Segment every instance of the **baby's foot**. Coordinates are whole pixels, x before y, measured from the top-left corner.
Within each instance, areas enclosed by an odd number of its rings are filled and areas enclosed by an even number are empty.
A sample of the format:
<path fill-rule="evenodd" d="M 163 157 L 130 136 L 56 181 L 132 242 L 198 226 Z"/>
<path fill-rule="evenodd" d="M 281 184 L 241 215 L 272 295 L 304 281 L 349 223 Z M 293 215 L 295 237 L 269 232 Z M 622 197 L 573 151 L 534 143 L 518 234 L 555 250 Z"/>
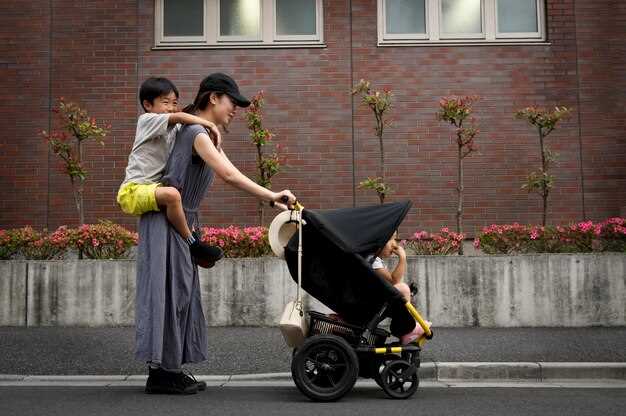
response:
<path fill-rule="evenodd" d="M 423 328 L 416 322 L 415 328 L 410 332 L 400 337 L 400 340 L 401 344 L 408 344 L 417 341 L 425 332 Z M 429 328 L 431 327 L 432 323 L 429 321 L 425 321 L 425 322 Z"/>

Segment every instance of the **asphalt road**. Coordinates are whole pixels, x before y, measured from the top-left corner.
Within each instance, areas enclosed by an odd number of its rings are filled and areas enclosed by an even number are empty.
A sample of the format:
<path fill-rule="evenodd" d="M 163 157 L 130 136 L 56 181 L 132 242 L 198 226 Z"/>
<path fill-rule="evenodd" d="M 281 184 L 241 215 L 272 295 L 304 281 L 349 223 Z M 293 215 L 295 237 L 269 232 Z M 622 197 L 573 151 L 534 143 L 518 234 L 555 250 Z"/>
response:
<path fill-rule="evenodd" d="M 340 415 L 409 415 L 413 414 L 436 415 L 526 416 L 530 415 L 555 416 L 601 416 L 623 415 L 626 407 L 625 389 L 591 389 L 467 388 L 422 388 L 410 399 L 402 401 L 388 399 L 380 389 L 368 388 L 356 388 L 339 402 L 331 403 L 314 403 L 303 397 L 295 387 L 209 387 L 206 391 L 190 396 L 160 396 L 143 394 L 141 387 L 93 388 L 0 387 L 0 415 L 6 416 L 105 415 L 203 415 L 236 416 L 253 415 L 280 415 L 317 416 L 321 414 Z"/>

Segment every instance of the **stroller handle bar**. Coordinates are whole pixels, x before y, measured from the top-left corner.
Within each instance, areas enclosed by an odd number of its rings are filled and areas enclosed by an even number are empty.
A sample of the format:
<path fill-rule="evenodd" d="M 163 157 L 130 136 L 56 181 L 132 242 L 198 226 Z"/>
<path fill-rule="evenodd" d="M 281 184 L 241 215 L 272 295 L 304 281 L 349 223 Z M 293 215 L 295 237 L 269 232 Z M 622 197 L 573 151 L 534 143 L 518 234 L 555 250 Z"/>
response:
<path fill-rule="evenodd" d="M 284 211 L 290 210 L 301 211 L 304 207 L 296 200 L 293 206 L 289 207 L 286 203 L 290 200 L 287 196 L 283 196 L 282 198 L 281 196 L 281 202 L 270 201 L 269 203 L 270 207 L 276 207 Z"/>
<path fill-rule="evenodd" d="M 432 339 L 433 334 L 430 328 L 426 323 L 420 314 L 413 305 L 409 301 L 405 305 L 408 311 L 422 328 L 424 330 L 424 334 L 419 338 L 418 343 L 420 346 L 424 344 L 426 340 Z"/>

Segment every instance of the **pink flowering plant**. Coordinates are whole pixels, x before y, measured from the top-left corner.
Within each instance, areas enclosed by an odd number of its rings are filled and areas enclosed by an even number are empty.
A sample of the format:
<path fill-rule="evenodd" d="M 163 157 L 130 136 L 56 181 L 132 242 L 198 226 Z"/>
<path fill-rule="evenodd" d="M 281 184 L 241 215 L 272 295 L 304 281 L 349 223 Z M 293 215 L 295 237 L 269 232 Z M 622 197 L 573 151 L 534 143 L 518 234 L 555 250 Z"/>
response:
<path fill-rule="evenodd" d="M 546 144 L 546 138 L 556 128 L 560 121 L 569 116 L 571 110 L 565 107 L 560 107 L 556 106 L 553 110 L 549 110 L 533 107 L 527 107 L 516 112 L 515 117 L 519 119 L 526 120 L 538 133 L 541 158 L 541 165 L 539 172 L 533 171 L 527 177 L 526 183 L 522 185 L 522 189 L 526 189 L 529 193 L 537 193 L 542 199 L 543 204 L 542 223 L 545 227 L 548 208 L 548 198 L 555 181 L 555 177 L 550 173 L 550 169 L 557 164 L 558 154 L 549 149 Z"/>
<path fill-rule="evenodd" d="M 0 260 L 6 260 L 12 258 L 15 253 L 17 252 L 21 245 L 21 241 L 17 238 L 15 229 L 11 229 L 7 230 L 3 229 L 0 232 Z"/>
<path fill-rule="evenodd" d="M 138 240 L 138 234 L 130 231 L 119 225 L 108 221 L 102 221 L 97 224 L 84 224 L 77 229 L 69 230 L 68 235 L 71 245 L 82 251 L 88 259 L 120 259 L 128 257 L 131 247 L 137 244 Z"/>
<path fill-rule="evenodd" d="M 86 110 L 73 103 L 67 103 L 62 96 L 57 105 L 52 111 L 58 115 L 63 130 L 43 131 L 39 134 L 49 143 L 51 151 L 63 161 L 63 172 L 67 174 L 70 180 L 74 198 L 74 202 L 77 210 L 79 224 L 84 224 L 84 204 L 83 199 L 84 189 L 87 173 L 83 164 L 84 154 L 84 141 L 93 140 L 104 146 L 104 139 L 111 129 L 111 125 L 100 125 L 95 118 L 89 116 Z"/>
<path fill-rule="evenodd" d="M 264 92 L 261 90 L 252 98 L 251 103 L 246 112 L 246 118 L 251 140 L 255 146 L 257 151 L 257 173 L 256 182 L 261 186 L 271 190 L 272 178 L 280 172 L 281 168 L 281 161 L 279 155 L 280 145 L 276 144 L 272 153 L 266 153 L 264 149 L 272 144 L 272 139 L 275 135 L 263 126 L 263 117 L 262 110 L 265 103 L 264 98 Z M 259 201 L 258 206 L 259 224 L 262 225 L 264 221 L 264 201 Z"/>
<path fill-rule="evenodd" d="M 67 249 L 70 241 L 66 238 L 60 238 L 61 231 L 58 230 L 49 235 L 45 229 L 41 232 L 34 230 L 32 227 L 28 226 L 18 229 L 0 230 L 0 259 L 6 260 L 13 258 L 20 258 L 38 260 L 51 260 L 61 258 Z"/>
<path fill-rule="evenodd" d="M 386 182 L 385 171 L 384 143 L 383 138 L 384 129 L 392 124 L 392 120 L 388 115 L 392 108 L 392 100 L 393 94 L 390 90 L 386 88 L 381 91 L 372 90 L 370 81 L 362 79 L 355 85 L 351 92 L 353 96 L 357 95 L 361 96 L 362 104 L 368 107 L 372 112 L 375 118 L 375 130 L 379 145 L 380 155 L 379 176 L 374 178 L 369 177 L 359 183 L 359 188 L 374 190 L 377 194 L 382 205 L 386 197 L 393 193 L 393 188 Z"/>
<path fill-rule="evenodd" d="M 484 228 L 482 233 L 474 240 L 474 246 L 487 254 L 506 254 L 529 253 L 568 253 L 591 252 L 605 252 L 609 251 L 626 252 L 626 220 L 616 217 L 595 224 L 591 221 L 574 223 L 564 226 L 549 226 L 521 225 L 517 223 L 510 225 L 493 225 Z"/>
<path fill-rule="evenodd" d="M 457 189 L 456 232 L 460 234 L 463 232 L 463 223 L 464 173 L 464 159 L 477 150 L 474 140 L 479 132 L 475 120 L 472 116 L 473 110 L 473 104 L 480 98 L 477 96 L 467 96 L 463 97 L 456 97 L 442 98 L 439 102 L 439 109 L 437 113 L 438 120 L 453 126 L 457 147 Z M 459 254 L 463 254 L 462 245 L 459 250 Z"/>
<path fill-rule="evenodd" d="M 451 232 L 447 227 L 441 228 L 440 233 L 429 233 L 425 231 L 419 231 L 413 234 L 413 235 L 410 239 L 406 240 L 406 245 L 414 254 L 421 255 L 443 255 L 458 254 L 462 245 L 462 242 L 465 237 L 462 233 Z"/>
<path fill-rule="evenodd" d="M 208 244 L 221 247 L 226 257 L 232 258 L 268 256 L 271 252 L 268 237 L 268 231 L 266 227 L 238 227 L 232 225 L 226 228 L 201 227 L 202 237 L 202 241 Z"/>

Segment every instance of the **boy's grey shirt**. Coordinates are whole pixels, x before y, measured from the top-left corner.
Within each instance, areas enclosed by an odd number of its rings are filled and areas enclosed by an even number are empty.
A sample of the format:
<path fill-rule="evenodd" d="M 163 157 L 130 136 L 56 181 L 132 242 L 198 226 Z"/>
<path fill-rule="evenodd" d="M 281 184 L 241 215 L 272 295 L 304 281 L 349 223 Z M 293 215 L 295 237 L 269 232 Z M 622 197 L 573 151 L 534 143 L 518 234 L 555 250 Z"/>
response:
<path fill-rule="evenodd" d="M 170 125 L 169 122 L 170 113 L 144 113 L 138 119 L 135 140 L 130 154 L 128 160 L 125 177 L 122 185 L 131 182 L 142 184 L 146 184 L 159 182 L 163 174 L 166 163 L 170 153 L 177 129 L 178 125 Z"/>

